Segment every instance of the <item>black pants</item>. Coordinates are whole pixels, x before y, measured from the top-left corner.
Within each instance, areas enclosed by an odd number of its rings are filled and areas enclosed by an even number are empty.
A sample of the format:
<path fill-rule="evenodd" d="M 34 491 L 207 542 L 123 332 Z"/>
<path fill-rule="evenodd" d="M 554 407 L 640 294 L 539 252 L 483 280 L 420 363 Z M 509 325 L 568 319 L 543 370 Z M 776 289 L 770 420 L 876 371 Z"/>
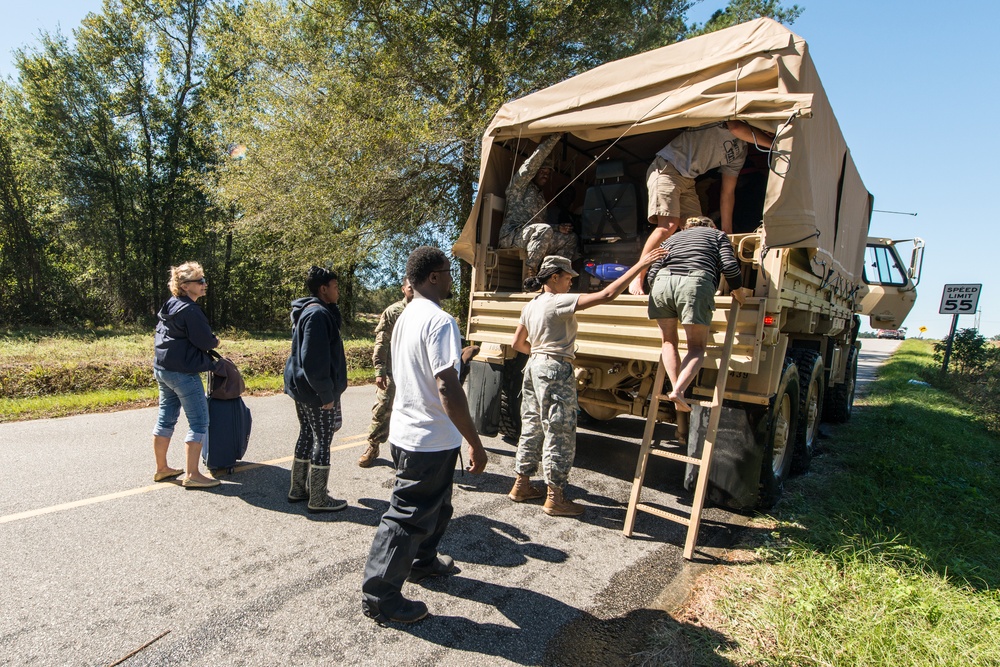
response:
<path fill-rule="evenodd" d="M 402 601 L 401 588 L 412 568 L 429 567 L 437 558 L 437 548 L 453 513 L 451 501 L 453 476 L 459 448 L 438 452 L 409 452 L 390 444 L 390 450 L 396 469 L 396 478 L 389 508 L 382 517 L 376 533 L 365 568 L 362 589 L 364 601 L 371 610 L 391 614 L 397 610 Z"/>

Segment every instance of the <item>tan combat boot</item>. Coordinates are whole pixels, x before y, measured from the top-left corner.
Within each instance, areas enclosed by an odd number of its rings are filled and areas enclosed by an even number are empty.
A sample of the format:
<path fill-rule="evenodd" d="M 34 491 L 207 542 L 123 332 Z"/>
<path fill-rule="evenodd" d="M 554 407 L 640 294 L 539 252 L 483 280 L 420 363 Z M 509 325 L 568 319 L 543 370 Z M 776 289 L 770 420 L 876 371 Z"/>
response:
<path fill-rule="evenodd" d="M 513 486 L 508 495 L 511 500 L 515 502 L 524 502 L 530 500 L 539 499 L 545 497 L 545 491 L 538 487 L 534 486 L 530 483 L 530 478 L 528 475 L 518 474 Z"/>
<path fill-rule="evenodd" d="M 369 442 L 367 449 L 358 460 L 358 465 L 363 468 L 368 468 L 372 466 L 379 455 L 380 447 L 378 443 L 372 444 L 374 443 Z"/>
<path fill-rule="evenodd" d="M 549 485 L 548 490 L 547 497 L 543 507 L 543 511 L 550 516 L 560 516 L 573 517 L 582 515 L 586 509 L 582 506 L 577 504 L 572 501 L 565 498 L 562 489 Z"/>

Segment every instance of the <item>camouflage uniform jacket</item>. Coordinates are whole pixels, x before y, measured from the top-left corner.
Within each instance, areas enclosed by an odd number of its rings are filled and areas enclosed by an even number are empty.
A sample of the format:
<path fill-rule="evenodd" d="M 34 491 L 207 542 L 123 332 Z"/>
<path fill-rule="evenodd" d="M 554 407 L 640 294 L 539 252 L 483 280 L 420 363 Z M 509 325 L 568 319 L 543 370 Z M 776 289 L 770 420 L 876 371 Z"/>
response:
<path fill-rule="evenodd" d="M 524 162 L 512 178 L 506 190 L 505 218 L 499 234 L 500 247 L 512 247 L 519 246 L 520 234 L 521 230 L 529 220 L 533 223 L 547 223 L 546 217 L 537 214 L 544 209 L 547 203 L 543 194 L 533 182 L 533 180 L 560 139 L 560 134 L 554 134 L 545 139 Z"/>
<path fill-rule="evenodd" d="M 392 335 L 395 324 L 406 305 L 405 298 L 392 304 L 383 311 L 375 330 L 375 340 L 372 358 L 377 377 L 391 377 L 391 343 Z"/>

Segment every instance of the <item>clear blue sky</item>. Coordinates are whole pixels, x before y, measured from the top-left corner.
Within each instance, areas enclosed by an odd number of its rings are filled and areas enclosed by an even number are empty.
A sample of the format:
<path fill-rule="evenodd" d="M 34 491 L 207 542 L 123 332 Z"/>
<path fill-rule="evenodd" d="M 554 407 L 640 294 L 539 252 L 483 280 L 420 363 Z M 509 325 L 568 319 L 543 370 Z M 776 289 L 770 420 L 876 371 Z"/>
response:
<path fill-rule="evenodd" d="M 1000 161 L 993 155 L 992 116 L 1000 103 L 999 78 L 993 66 L 1000 62 L 995 50 L 994 3 L 983 0 L 958 0 L 943 11 L 941 5 L 911 0 L 800 0 L 805 11 L 791 28 L 806 39 L 844 134 L 868 189 L 876 196 L 876 208 L 917 213 L 916 217 L 875 213 L 870 233 L 895 239 L 922 237 L 928 246 L 916 305 L 905 323 L 911 335 L 923 324 L 929 337 L 944 337 L 952 318 L 937 313 L 944 283 L 982 283 L 980 331 L 988 337 L 1000 333 L 1000 273 L 989 268 L 1000 264 L 1000 237 L 993 198 L 1000 190 Z M 68 35 L 88 11 L 100 10 L 99 0 L 3 0 L 3 20 L 0 24 L 0 76 L 13 76 L 12 50 L 35 40 L 40 30 L 62 29 Z M 704 0 L 688 15 L 691 20 L 703 21 L 725 1 Z M 959 327 L 974 326 L 974 316 L 961 316 Z"/>

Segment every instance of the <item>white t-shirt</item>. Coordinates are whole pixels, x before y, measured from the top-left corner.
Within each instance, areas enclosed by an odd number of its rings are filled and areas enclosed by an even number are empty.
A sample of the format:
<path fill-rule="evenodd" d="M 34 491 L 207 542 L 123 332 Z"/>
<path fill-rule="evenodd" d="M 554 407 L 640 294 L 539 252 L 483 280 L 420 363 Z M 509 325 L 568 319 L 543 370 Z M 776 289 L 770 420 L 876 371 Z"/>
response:
<path fill-rule="evenodd" d="M 438 391 L 436 375 L 445 369 L 452 368 L 459 372 L 461 359 L 461 337 L 455 319 L 430 300 L 418 297 L 413 299 L 399 317 L 394 328 L 391 343 L 392 374 L 395 385 L 395 395 L 390 419 L 389 442 L 406 451 L 436 452 L 461 447 L 463 437 L 445 412 Z"/>
<path fill-rule="evenodd" d="M 738 176 L 747 156 L 748 147 L 746 142 L 735 137 L 724 123 L 716 123 L 704 127 L 687 129 L 675 138 L 656 154 L 672 164 L 683 177 L 695 178 L 718 166 L 723 174 Z"/>
<path fill-rule="evenodd" d="M 581 294 L 559 294 L 544 291 L 523 307 L 519 322 L 527 329 L 527 340 L 531 346 L 532 354 L 541 353 L 575 358 L 575 343 L 578 327 L 574 312 Z"/>

